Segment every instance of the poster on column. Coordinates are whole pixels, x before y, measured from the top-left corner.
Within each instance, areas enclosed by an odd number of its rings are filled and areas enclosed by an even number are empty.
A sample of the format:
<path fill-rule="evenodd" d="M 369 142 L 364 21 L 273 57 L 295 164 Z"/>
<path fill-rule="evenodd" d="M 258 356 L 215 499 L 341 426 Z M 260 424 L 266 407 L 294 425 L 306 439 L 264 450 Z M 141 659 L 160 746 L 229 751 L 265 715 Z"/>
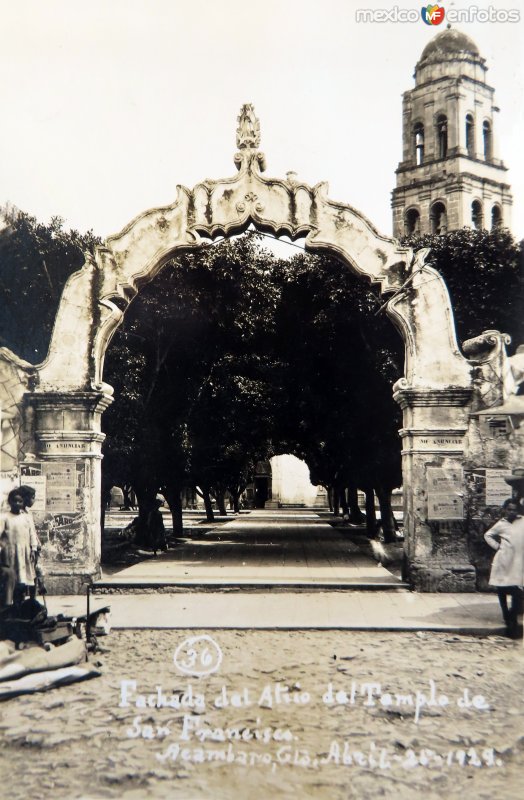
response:
<path fill-rule="evenodd" d="M 35 501 L 31 510 L 42 547 L 42 557 L 44 562 L 50 562 L 58 557 L 65 562 L 74 560 L 84 545 L 86 530 L 84 515 L 85 501 L 86 466 L 83 460 L 65 460 L 63 461 L 32 461 L 20 464 L 20 483 L 30 486 L 35 489 Z"/>
<path fill-rule="evenodd" d="M 462 468 L 427 467 L 426 474 L 427 486 L 428 520 L 439 521 L 463 519 L 464 515 L 464 477 Z"/>
<path fill-rule="evenodd" d="M 76 619 L 83 636 L 49 647 L 0 637 L 0 792 L 11 800 L 518 800 L 523 796 L 523 643 L 508 636 L 496 593 L 478 591 L 471 574 L 479 563 L 445 562 L 465 526 L 462 471 L 441 468 L 470 446 L 469 391 L 475 378 L 488 407 L 499 389 L 487 362 L 467 363 L 461 343 L 504 324 L 514 298 L 524 218 L 523 5 L 509 0 L 404 2 L 377 0 L 220 0 L 0 0 L 0 98 L 0 336 L 1 478 L 31 450 L 47 460 L 18 478 L 36 488 L 38 505 L 33 511 L 41 541 L 49 637 L 60 614 Z M 499 475 L 488 470 L 473 477 L 483 502 L 497 504 L 504 490 Z M 94 619 L 88 650 L 83 617 L 91 578 L 90 609 L 111 608 Z M 405 500 L 394 531 L 386 487 Z M 330 489 L 327 495 L 298 480 L 299 473 Z M 490 549 L 479 536 L 478 553 L 489 570 Z M 272 453 L 286 460 L 287 475 L 278 475 Z"/>
<path fill-rule="evenodd" d="M 505 479 L 508 475 L 508 469 L 498 469 L 488 468 L 485 470 L 486 482 L 486 506 L 501 506 L 506 499 L 511 496 L 511 488 Z"/>
<path fill-rule="evenodd" d="M 51 461 L 47 462 L 43 462 L 43 471 L 47 480 L 47 489 L 46 510 L 52 514 L 68 512 L 72 512 L 76 510 L 76 466 L 75 461 L 68 461 L 60 462 Z"/>
<path fill-rule="evenodd" d="M 8 471 L 0 472 L 0 511 L 8 508 L 7 501 L 7 497 L 10 491 L 19 485 L 19 471 L 15 469 Z"/>
<path fill-rule="evenodd" d="M 51 514 L 72 512 L 80 509 L 82 501 L 82 496 L 85 485 L 85 466 L 83 461 L 68 460 L 63 462 L 57 461 L 47 461 L 43 462 L 33 461 L 20 464 L 20 482 L 35 489 L 36 497 L 31 511 L 35 512 L 46 511 Z"/>
<path fill-rule="evenodd" d="M 33 505 L 31 508 L 32 513 L 46 511 L 47 495 L 47 478 L 44 472 L 42 462 L 31 461 L 20 464 L 20 484 L 32 487 L 35 492 L 35 497 Z"/>
<path fill-rule="evenodd" d="M 465 478 L 468 491 L 469 513 L 470 517 L 482 517 L 497 519 L 500 515 L 502 505 L 507 498 L 511 496 L 511 488 L 506 481 L 509 469 L 481 468 L 466 471 Z"/>

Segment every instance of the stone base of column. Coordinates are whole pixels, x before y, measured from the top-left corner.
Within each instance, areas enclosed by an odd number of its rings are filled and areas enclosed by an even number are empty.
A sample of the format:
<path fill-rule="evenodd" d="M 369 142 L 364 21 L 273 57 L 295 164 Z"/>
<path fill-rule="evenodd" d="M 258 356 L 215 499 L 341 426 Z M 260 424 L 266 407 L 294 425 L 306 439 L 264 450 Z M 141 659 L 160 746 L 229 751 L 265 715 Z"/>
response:
<path fill-rule="evenodd" d="M 477 592 L 476 579 L 476 570 L 470 563 L 454 563 L 434 561 L 419 562 L 406 560 L 404 579 L 409 582 L 413 590 L 421 592 L 444 592 L 454 593 Z"/>
<path fill-rule="evenodd" d="M 44 583 L 49 595 L 81 595 L 85 593 L 87 586 L 96 580 L 100 579 L 101 575 L 100 571 L 94 571 L 79 574 L 65 573 L 56 573 L 51 574 L 47 573 L 44 576 Z"/>

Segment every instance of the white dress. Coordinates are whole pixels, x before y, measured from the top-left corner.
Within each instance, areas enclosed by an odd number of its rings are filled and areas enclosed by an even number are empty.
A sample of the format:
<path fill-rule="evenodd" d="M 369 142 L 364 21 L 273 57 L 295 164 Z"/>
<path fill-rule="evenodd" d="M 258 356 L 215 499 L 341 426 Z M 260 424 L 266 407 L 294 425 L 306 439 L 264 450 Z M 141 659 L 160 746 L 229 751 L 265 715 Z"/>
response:
<path fill-rule="evenodd" d="M 524 586 L 524 518 L 519 517 L 512 524 L 504 519 L 499 520 L 484 535 L 485 540 L 489 546 L 497 551 L 493 560 L 490 576 L 489 584 L 496 587 L 509 586 Z"/>
<path fill-rule="evenodd" d="M 23 512 L 18 514 L 8 511 L 0 514 L 0 535 L 5 531 L 8 539 L 7 552 L 8 563 L 15 571 L 17 583 L 34 584 L 35 576 L 34 566 L 31 559 L 31 549 L 35 549 L 39 546 L 35 530 L 29 515 Z"/>

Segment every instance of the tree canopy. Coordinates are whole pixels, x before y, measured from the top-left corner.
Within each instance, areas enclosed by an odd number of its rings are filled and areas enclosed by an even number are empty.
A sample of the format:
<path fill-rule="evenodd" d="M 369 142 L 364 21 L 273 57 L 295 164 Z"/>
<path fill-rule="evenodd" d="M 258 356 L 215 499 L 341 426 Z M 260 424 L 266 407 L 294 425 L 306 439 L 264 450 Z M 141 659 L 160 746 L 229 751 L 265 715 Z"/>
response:
<path fill-rule="evenodd" d="M 47 353 L 52 329 L 63 287 L 68 277 L 84 264 L 84 251 L 93 252 L 95 245 L 102 241 L 92 231 L 82 234 L 75 230 L 65 231 L 63 220 L 57 216 L 47 225 L 38 222 L 35 217 L 22 212 L 3 210 L 4 227 L 0 231 L 0 298 L 2 302 L 2 312 L 0 316 L 0 345 L 10 348 L 18 355 L 33 364 L 40 363 Z"/>
<path fill-rule="evenodd" d="M 523 266 L 524 246 L 515 242 L 507 229 L 475 230 L 465 228 L 442 235 L 431 234 L 407 237 L 401 241 L 417 250 L 423 247 L 431 248 L 429 263 L 441 273 L 447 284 L 453 307 L 458 340 L 462 341 L 478 335 L 484 330 L 495 329 L 511 335 L 514 347 L 524 341 L 524 271 Z"/>

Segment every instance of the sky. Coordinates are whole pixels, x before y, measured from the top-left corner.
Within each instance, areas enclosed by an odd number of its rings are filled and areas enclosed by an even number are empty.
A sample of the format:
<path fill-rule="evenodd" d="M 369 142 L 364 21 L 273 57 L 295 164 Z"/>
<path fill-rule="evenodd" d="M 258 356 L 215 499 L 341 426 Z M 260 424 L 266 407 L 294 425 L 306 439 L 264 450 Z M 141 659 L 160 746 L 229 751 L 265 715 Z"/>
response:
<path fill-rule="evenodd" d="M 374 0 L 365 4 L 356 0 L 266 0 L 257 4 L 239 0 L 81 0 L 0 0 L 0 94 L 3 119 L 0 128 L 0 204 L 10 203 L 46 222 L 55 214 L 64 218 L 67 227 L 93 231 L 103 237 L 115 233 L 147 208 L 171 204 L 176 198 L 176 184 L 192 187 L 204 178 L 221 179 L 234 174 L 236 118 L 243 103 L 252 102 L 260 122 L 268 176 L 281 177 L 294 170 L 305 183 L 329 182 L 329 197 L 360 209 L 385 235 L 392 235 L 390 197 L 401 152 L 401 95 L 413 86 L 413 69 L 426 43 L 445 27 L 425 25 L 420 16 L 416 22 L 356 22 L 357 9 L 421 9 L 422 2 Z M 473 38 L 489 66 L 487 78 L 501 110 L 493 131 L 514 192 L 513 233 L 524 237 L 524 185 L 522 145 L 524 138 L 524 4 L 520 5 L 521 22 L 469 22 L 454 26 Z M 518 9 L 519 0 L 478 0 L 478 9 Z M 463 0 L 443 4 L 446 10 L 472 8 Z"/>

